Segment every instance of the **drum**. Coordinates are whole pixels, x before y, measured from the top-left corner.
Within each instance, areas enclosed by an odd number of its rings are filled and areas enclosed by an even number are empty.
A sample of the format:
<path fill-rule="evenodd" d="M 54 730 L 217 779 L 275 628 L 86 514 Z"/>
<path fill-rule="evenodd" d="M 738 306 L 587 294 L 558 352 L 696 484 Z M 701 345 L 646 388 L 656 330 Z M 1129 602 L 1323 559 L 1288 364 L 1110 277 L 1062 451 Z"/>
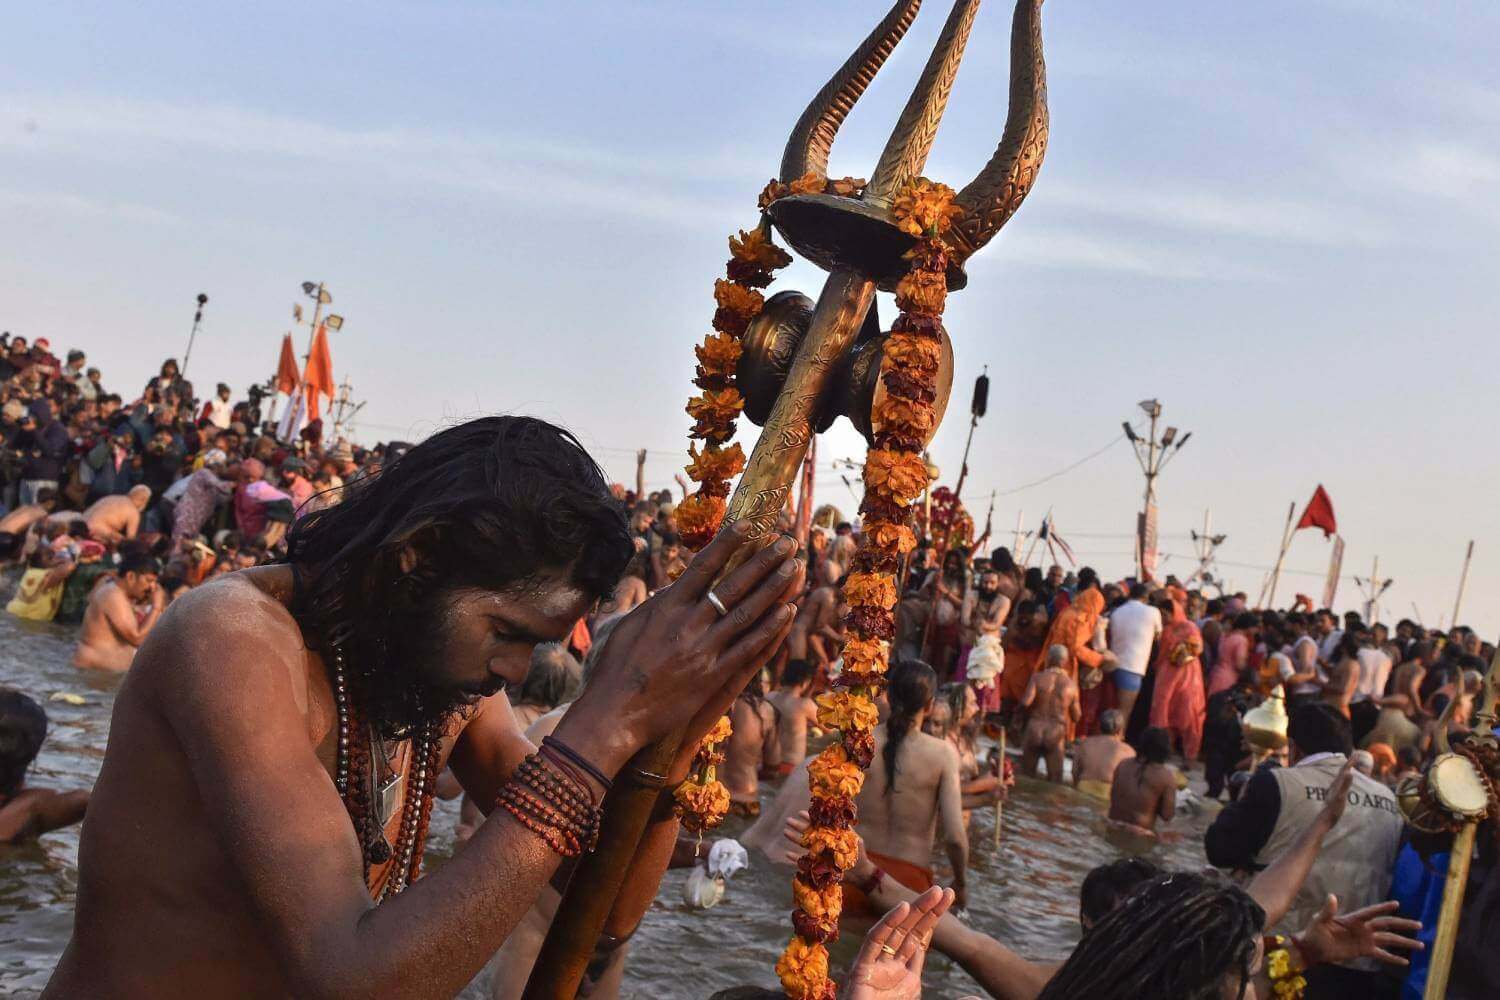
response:
<path fill-rule="evenodd" d="M 1457 819 L 1478 819 L 1487 812 L 1489 805 L 1487 787 L 1470 760 L 1457 754 L 1439 755 L 1428 770 L 1426 779 L 1428 787 L 1438 804 Z"/>

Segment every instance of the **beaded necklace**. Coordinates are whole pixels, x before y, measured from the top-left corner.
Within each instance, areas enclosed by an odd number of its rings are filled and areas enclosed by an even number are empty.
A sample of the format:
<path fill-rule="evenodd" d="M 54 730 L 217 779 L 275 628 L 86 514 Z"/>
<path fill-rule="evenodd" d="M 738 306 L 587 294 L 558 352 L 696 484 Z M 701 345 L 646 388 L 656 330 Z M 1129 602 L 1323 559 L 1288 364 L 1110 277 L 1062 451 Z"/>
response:
<path fill-rule="evenodd" d="M 397 894 L 418 877 L 431 813 L 437 768 L 440 727 L 430 725 L 412 738 L 405 773 L 397 780 L 404 781 L 402 815 L 394 851 L 385 834 L 385 816 L 377 815 L 377 798 L 385 798 L 374 794 L 374 740 L 368 726 L 358 718 L 350 699 L 342 649 L 333 650 L 333 683 L 338 721 L 338 744 L 334 782 L 348 811 L 361 846 L 367 884 L 372 867 L 396 859 L 377 882 L 368 885 L 377 904 Z"/>

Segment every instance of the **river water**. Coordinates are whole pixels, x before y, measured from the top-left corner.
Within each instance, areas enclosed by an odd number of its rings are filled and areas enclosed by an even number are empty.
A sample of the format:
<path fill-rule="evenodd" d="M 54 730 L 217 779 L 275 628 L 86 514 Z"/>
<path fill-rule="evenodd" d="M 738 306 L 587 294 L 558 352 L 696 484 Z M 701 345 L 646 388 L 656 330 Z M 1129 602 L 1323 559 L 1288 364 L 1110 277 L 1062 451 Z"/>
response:
<path fill-rule="evenodd" d="M 1122 853 L 1106 841 L 1097 805 L 1069 790 L 1024 780 L 1006 802 L 999 855 L 992 849 L 993 811 L 976 812 L 971 830 L 969 924 L 996 937 L 1029 958 L 1050 959 L 1064 954 L 1078 938 L 1077 897 L 1082 878 L 1091 868 Z M 654 905 L 632 943 L 624 990 L 628 997 L 703 999 L 719 989 L 748 984 L 775 987 L 774 963 L 788 933 L 791 898 L 788 868 L 770 868 L 757 852 L 750 868 L 731 879 L 724 901 L 710 911 L 690 911 L 681 902 L 687 871 L 669 871 Z M 30 781 L 37 787 L 73 788 L 91 784 L 102 762 L 117 679 L 77 670 L 69 664 L 75 628 L 22 622 L 0 611 L 0 684 L 19 688 L 44 704 L 52 721 L 48 738 Z M 0 847 L 0 995 L 30 997 L 41 991 L 69 935 L 76 884 L 78 835 L 75 827 L 20 847 Z M 1171 826 L 1183 834 L 1180 842 L 1157 845 L 1148 856 L 1163 867 L 1198 868 L 1204 864 L 1201 843 L 1206 817 L 1179 817 Z M 981 992 L 961 968 L 934 954 L 924 979 L 929 997 L 948 998 Z M 437 864 L 451 853 L 457 803 L 438 803 L 428 856 Z M 849 937 L 833 947 L 836 964 L 849 961 L 859 943 Z M 717 835 L 736 836 L 746 823 L 731 818 Z M 56 692 L 82 696 L 82 706 L 49 700 Z M 484 995 L 477 982 L 464 997 Z M 935 855 L 934 869 L 943 872 L 946 864 Z"/>

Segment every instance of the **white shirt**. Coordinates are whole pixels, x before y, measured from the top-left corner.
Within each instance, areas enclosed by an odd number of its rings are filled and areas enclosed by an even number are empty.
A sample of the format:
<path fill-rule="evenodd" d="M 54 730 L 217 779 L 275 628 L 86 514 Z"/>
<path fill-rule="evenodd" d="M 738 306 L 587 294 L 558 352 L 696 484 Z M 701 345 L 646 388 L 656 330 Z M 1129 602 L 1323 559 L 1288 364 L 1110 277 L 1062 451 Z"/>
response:
<path fill-rule="evenodd" d="M 1305 645 L 1313 646 L 1313 664 L 1318 681 L 1302 682 L 1294 686 L 1292 694 L 1316 694 L 1321 690 L 1320 683 L 1326 680 L 1326 675 L 1322 665 L 1318 660 L 1317 643 L 1310 635 L 1301 636 L 1286 650 L 1295 667 L 1298 647 Z"/>
<path fill-rule="evenodd" d="M 1357 659 L 1359 666 L 1359 679 L 1350 702 L 1381 698 L 1384 694 L 1387 681 L 1393 665 L 1390 657 L 1381 650 L 1373 648 L 1360 648 L 1357 653 Z"/>
<path fill-rule="evenodd" d="M 221 430 L 228 430 L 232 422 L 232 405 L 216 396 L 208 401 L 207 405 L 208 419 L 211 424 Z"/>
<path fill-rule="evenodd" d="M 1116 669 L 1143 676 L 1147 667 L 1153 642 L 1162 633 L 1163 625 L 1159 609 L 1132 598 L 1109 615 L 1109 647 L 1118 659 Z"/>
<path fill-rule="evenodd" d="M 1318 646 L 1320 658 L 1325 662 L 1331 663 L 1343 636 L 1343 630 L 1335 628 L 1330 634 L 1319 641 Z"/>

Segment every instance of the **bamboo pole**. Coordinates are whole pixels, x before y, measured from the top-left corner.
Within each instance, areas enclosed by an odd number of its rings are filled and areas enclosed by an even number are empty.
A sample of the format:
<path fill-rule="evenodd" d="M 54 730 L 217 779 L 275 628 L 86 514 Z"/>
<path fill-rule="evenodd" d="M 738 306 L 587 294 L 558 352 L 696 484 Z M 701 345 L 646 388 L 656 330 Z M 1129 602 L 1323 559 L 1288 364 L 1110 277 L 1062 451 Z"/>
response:
<path fill-rule="evenodd" d="M 1279 581 L 1279 576 L 1292 535 L 1292 526 L 1296 504 L 1294 500 L 1290 505 L 1281 545 L 1276 562 L 1263 594 L 1265 598 L 1261 603 L 1262 608 L 1269 608 L 1274 606 L 1274 597 Z"/>
<path fill-rule="evenodd" d="M 1477 822 L 1472 820 L 1464 823 L 1455 837 L 1451 850 L 1435 936 L 1432 946 L 1423 996 L 1423 1000 L 1442 1000 L 1446 996 L 1461 908 L 1467 882 L 1477 826 Z"/>

